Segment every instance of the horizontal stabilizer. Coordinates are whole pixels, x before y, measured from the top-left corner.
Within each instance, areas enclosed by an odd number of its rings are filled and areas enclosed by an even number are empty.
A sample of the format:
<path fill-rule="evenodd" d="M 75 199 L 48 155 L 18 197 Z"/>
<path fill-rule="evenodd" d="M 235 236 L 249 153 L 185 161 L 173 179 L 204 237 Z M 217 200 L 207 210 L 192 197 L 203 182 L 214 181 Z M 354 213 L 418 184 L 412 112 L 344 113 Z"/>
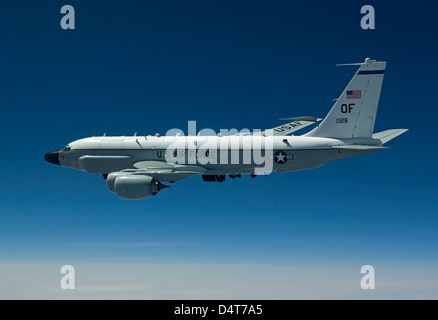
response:
<path fill-rule="evenodd" d="M 368 145 L 338 145 L 336 146 L 331 146 L 332 148 L 337 149 L 341 149 L 358 150 L 373 150 L 388 149 L 389 147 L 378 146 Z"/>
<path fill-rule="evenodd" d="M 377 133 L 373 134 L 372 138 L 381 140 L 382 144 L 383 144 L 391 140 L 404 133 L 408 131 L 410 129 L 389 129 L 391 130 L 387 130 Z"/>

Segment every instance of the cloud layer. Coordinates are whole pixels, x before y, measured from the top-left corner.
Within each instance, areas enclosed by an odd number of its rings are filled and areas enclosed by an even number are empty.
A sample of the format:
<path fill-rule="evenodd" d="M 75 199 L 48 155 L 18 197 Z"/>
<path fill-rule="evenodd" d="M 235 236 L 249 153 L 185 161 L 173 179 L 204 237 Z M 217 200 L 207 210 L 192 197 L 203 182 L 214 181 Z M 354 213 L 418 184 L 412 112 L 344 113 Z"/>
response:
<path fill-rule="evenodd" d="M 0 299 L 438 299 L 438 279 L 435 266 L 428 267 L 375 265 L 376 275 L 376 290 L 363 290 L 360 286 L 360 266 L 324 265 L 286 265 L 182 263 L 150 263 L 133 259 L 121 262 L 103 261 L 0 261 Z M 75 268 L 75 290 L 62 290 L 59 283 L 64 274 L 60 274 L 61 265 L 69 263 Z"/>

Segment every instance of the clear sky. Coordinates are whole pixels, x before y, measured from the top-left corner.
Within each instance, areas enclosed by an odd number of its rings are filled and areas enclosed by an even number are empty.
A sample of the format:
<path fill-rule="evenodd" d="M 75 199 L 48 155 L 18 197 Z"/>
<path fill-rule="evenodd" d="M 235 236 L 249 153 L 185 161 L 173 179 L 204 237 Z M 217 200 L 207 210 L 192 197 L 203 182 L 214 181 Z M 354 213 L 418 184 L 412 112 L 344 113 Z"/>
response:
<path fill-rule="evenodd" d="M 438 267 L 438 180 L 436 139 L 437 99 L 437 4 L 432 1 L 328 1 L 108 1 L 21 1 L 2 2 L 0 13 L 0 106 L 1 110 L 0 237 L 0 298 L 68 298 L 72 297 L 117 298 L 380 298 L 385 297 L 438 298 L 438 274 L 431 271 Z M 408 127 L 407 133 L 388 143 L 390 150 L 325 164 L 317 169 L 254 178 L 245 177 L 220 183 L 207 183 L 197 176 L 181 180 L 152 198 L 135 201 L 122 200 L 109 191 L 102 177 L 44 163 L 43 155 L 77 139 L 95 135 L 165 134 L 171 128 L 187 129 L 187 121 L 197 121 L 198 129 L 265 129 L 281 124 L 278 118 L 301 116 L 325 116 L 354 73 L 357 67 L 335 67 L 337 63 L 361 62 L 367 57 L 388 62 L 374 131 Z M 76 267 L 78 285 L 74 297 L 59 289 L 60 267 L 66 263 Z M 359 286 L 361 265 L 374 265 L 376 272 L 376 291 L 365 295 Z M 376 30 L 361 30 L 361 6 L 373 4 L 376 14 Z M 76 30 L 61 30 L 61 7 L 66 4 L 75 6 Z M 132 274 L 147 275 L 142 281 L 132 281 Z M 379 292 L 379 281 L 388 285 Z M 172 277 L 185 280 L 171 282 Z"/>

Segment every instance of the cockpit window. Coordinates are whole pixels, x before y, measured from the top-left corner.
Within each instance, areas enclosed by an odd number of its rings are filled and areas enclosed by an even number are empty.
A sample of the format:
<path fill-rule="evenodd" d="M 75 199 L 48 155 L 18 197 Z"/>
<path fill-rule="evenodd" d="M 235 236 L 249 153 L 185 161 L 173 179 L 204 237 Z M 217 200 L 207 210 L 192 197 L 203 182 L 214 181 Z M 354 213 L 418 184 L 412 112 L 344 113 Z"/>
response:
<path fill-rule="evenodd" d="M 70 146 L 66 146 L 62 151 L 66 152 L 71 150 L 71 147 Z"/>

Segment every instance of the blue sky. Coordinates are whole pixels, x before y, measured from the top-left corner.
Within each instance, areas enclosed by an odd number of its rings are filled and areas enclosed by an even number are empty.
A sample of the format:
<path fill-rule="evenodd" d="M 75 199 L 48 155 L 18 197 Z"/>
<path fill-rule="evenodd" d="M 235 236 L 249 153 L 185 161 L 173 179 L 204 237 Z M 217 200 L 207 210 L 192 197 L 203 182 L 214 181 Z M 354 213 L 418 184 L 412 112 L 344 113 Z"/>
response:
<path fill-rule="evenodd" d="M 155 265 L 190 264 L 197 266 L 246 265 L 249 271 L 261 265 L 282 266 L 300 265 L 359 270 L 364 263 L 383 268 L 435 268 L 438 263 L 438 196 L 436 160 L 435 122 L 438 115 L 436 99 L 437 45 L 436 3 L 429 1 L 387 3 L 354 1 L 307 2 L 267 1 L 11 1 L 2 5 L 0 16 L 1 70 L 0 75 L 1 141 L 0 208 L 0 260 L 7 265 L 57 262 L 59 266 L 93 260 L 98 265 L 111 261 L 119 266 L 118 271 L 124 273 L 122 261 L 135 264 L 138 259 Z M 327 164 L 317 169 L 255 178 L 245 177 L 220 184 L 202 182 L 201 177 L 190 177 L 159 193 L 156 197 L 137 201 L 123 200 L 109 192 L 102 177 L 46 164 L 43 159 L 45 152 L 64 147 L 68 142 L 91 135 L 121 135 L 165 133 L 170 128 L 187 129 L 187 121 L 196 120 L 198 129 L 266 129 L 280 124 L 277 118 L 307 115 L 324 117 L 355 72 L 355 67 L 334 67 L 338 63 L 361 62 L 367 57 L 388 62 L 374 131 L 409 127 L 409 132 L 388 143 L 393 149 Z M 360 8 L 365 4 L 373 4 L 376 12 L 376 30 L 362 30 Z M 76 11 L 76 30 L 62 30 L 60 8 L 65 4 L 73 5 Z M 409 277 L 418 283 L 435 283 L 420 271 Z M 4 267 L 0 278 L 14 286 L 10 267 Z M 267 284 L 274 269 L 264 268 L 259 277 Z M 210 297 L 201 287 L 185 297 Z M 437 298 L 438 289 L 432 290 L 417 296 Z M 241 294 L 233 297 L 246 298 L 245 283 L 241 283 Z M 285 297 L 301 297 L 288 294 L 294 285 L 283 290 Z M 348 280 L 356 286 L 361 276 L 357 270 L 356 278 Z M 406 293 L 415 298 L 422 287 Z M 62 298 L 62 291 L 48 297 Z M 0 297 L 8 297 L 8 291 L 2 291 Z M 181 297 L 170 293 L 163 298 Z M 258 297 L 252 288 L 250 297 Z M 227 298 L 225 287 L 221 294 Z"/>

